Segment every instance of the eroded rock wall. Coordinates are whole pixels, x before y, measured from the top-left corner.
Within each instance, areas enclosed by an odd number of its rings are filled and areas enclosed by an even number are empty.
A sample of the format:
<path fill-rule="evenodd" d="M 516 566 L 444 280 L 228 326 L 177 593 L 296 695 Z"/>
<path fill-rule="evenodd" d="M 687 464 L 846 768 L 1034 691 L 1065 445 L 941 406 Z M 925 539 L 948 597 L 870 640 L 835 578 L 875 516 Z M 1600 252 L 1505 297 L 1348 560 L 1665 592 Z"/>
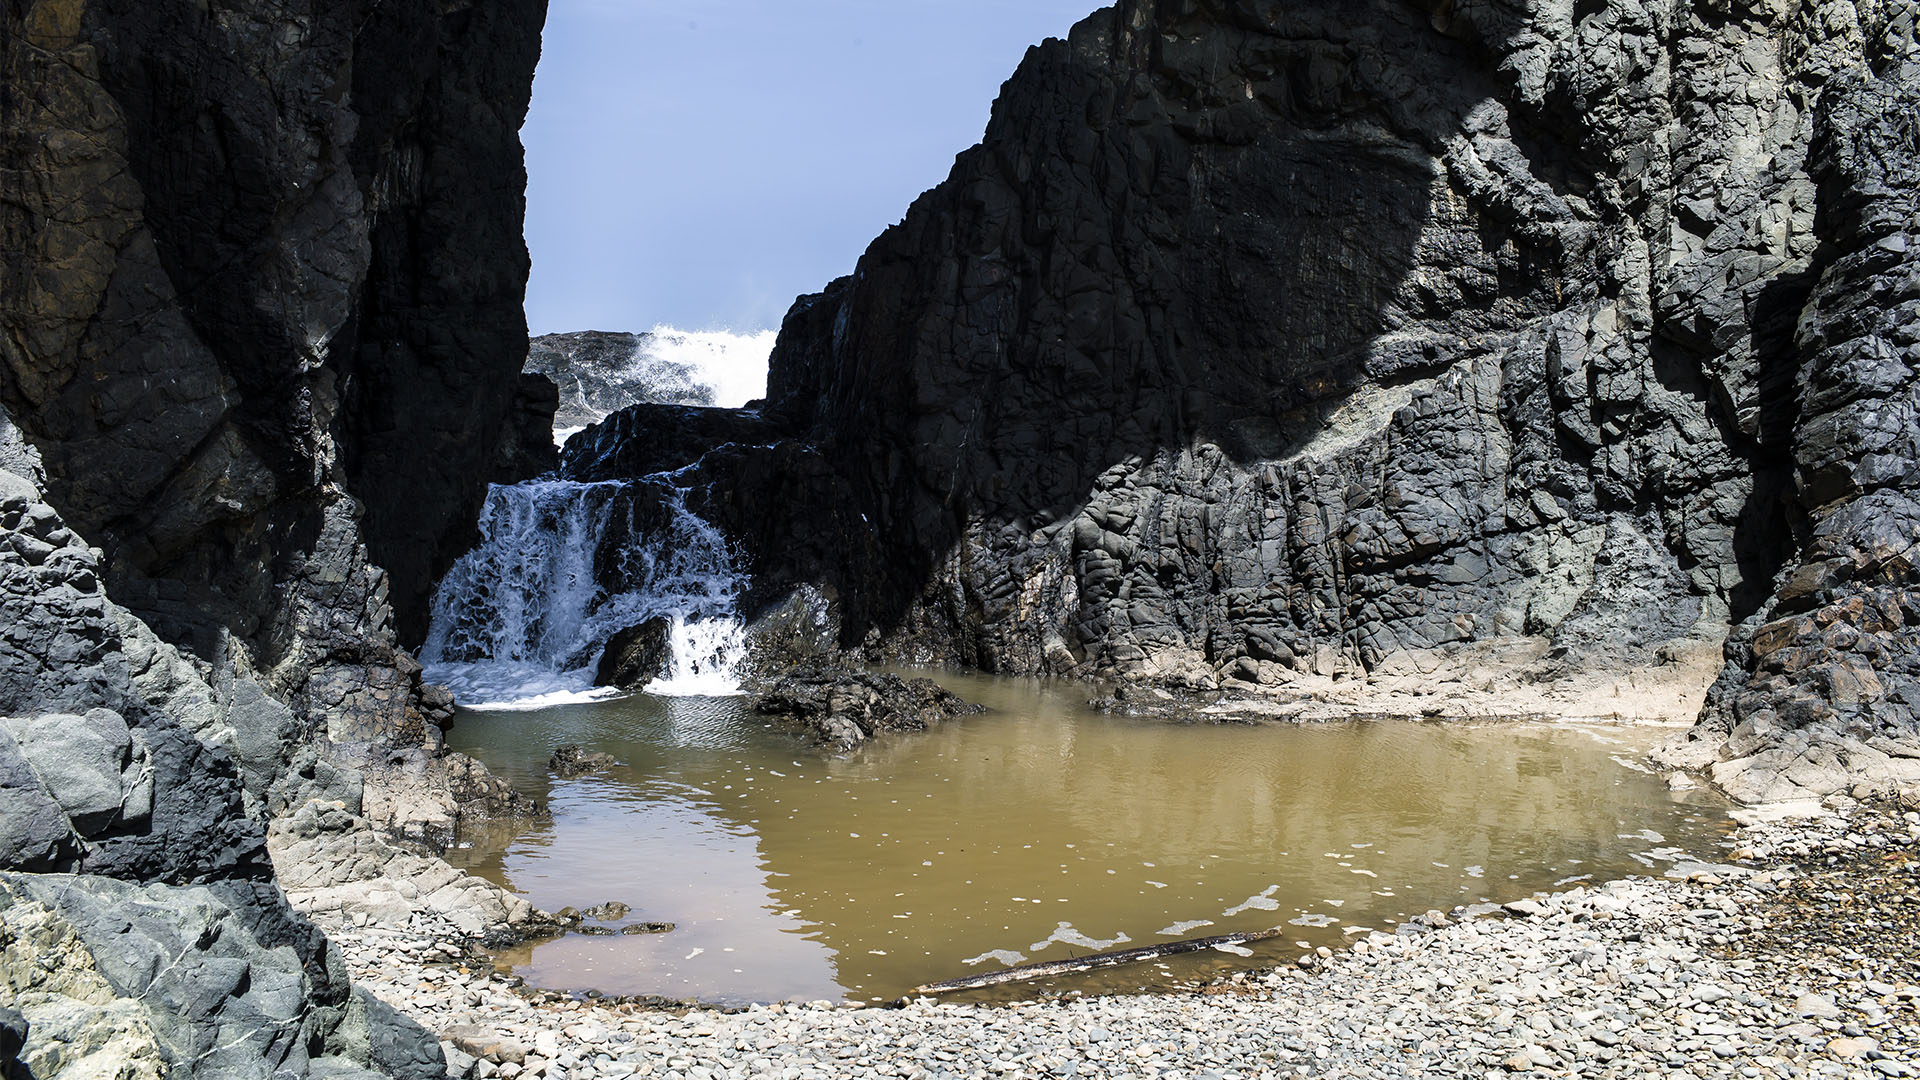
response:
<path fill-rule="evenodd" d="M 1804 511 L 1804 541 L 1773 599 L 1729 650 L 1733 661 L 1695 738 L 1698 749 L 1713 751 L 1712 776 L 1724 789 L 1753 802 L 1846 790 L 1881 793 L 1913 787 L 1920 778 L 1920 638 L 1920 580 L 1915 577 L 1920 554 L 1920 62 L 1845 74 L 1825 91 L 1816 134 L 1822 241 L 1818 278 L 1797 323 L 1795 348 L 1802 361 L 1794 385 L 1797 420 L 1794 448 L 1797 505 Z"/>
<path fill-rule="evenodd" d="M 17 1011 L 26 1029 L 19 1057 L 35 1075 L 260 1077 L 322 1075 L 444 1076 L 437 1043 L 426 1031 L 353 993 L 336 949 L 288 903 L 269 856 L 268 819 L 273 808 L 318 806 L 344 817 L 361 803 L 361 777 L 336 765 L 286 706 L 226 668 L 224 686 L 207 678 L 223 670 L 176 651 L 106 595 L 99 549 L 87 545 L 44 499 L 37 456 L 0 426 L 0 811 L 0 1006 Z M 384 842 L 364 818 L 356 818 L 363 847 Z"/>

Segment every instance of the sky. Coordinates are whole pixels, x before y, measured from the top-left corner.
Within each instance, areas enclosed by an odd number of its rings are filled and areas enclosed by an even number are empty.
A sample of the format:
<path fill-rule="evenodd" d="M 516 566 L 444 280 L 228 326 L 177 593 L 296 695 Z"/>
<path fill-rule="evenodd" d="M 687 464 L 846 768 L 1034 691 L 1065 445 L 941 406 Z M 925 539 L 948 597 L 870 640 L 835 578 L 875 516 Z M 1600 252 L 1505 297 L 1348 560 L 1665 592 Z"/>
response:
<path fill-rule="evenodd" d="M 533 261 L 526 311 L 534 334 L 574 330 L 645 330 L 657 326 L 745 332 L 776 328 L 793 299 L 850 271 L 870 240 L 899 219 L 915 195 L 945 179 L 955 155 L 979 140 L 1000 87 L 1032 43 L 1063 35 L 1100 0 L 552 0 L 528 121 L 523 130 L 529 169 L 527 238 Z"/>

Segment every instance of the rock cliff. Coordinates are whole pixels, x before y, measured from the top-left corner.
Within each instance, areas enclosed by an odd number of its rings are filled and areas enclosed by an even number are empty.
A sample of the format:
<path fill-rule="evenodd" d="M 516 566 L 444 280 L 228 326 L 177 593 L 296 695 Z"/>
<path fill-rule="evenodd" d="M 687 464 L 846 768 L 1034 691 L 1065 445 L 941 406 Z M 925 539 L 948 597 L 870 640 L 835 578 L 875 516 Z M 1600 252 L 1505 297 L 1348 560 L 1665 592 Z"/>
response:
<path fill-rule="evenodd" d="M 519 145 L 545 0 L 475 5 L 427 2 L 156 4 L 126 0 L 0 0 L 0 951 L 37 962 L 0 962 L 0 1002 L 26 1025 L 19 1057 L 33 1075 L 440 1076 L 446 1071 L 434 1038 L 349 986 L 337 951 L 295 908 L 376 915 L 467 906 L 499 924 L 533 917 L 528 906 L 453 871 L 408 841 L 443 842 L 461 815 L 522 809 L 504 785 L 443 746 L 451 703 L 400 646 L 424 621 L 432 578 L 466 546 L 487 481 L 528 476 L 551 465 L 552 385 L 525 378 L 523 171 Z"/>
<path fill-rule="evenodd" d="M 838 648 L 1003 671 L 1134 677 L 1344 700 L 1386 696 L 1411 711 L 1693 715 L 1727 660 L 1696 745 L 1732 788 L 1767 797 L 1920 781 L 1912 691 L 1914 387 L 1914 9 L 1912 3 L 1578 2 L 1409 4 L 1393 0 L 1126 0 L 1030 52 L 999 98 L 984 139 L 869 248 L 851 275 L 794 305 L 775 348 L 766 409 L 732 424 L 637 408 L 574 440 L 564 469 L 583 480 L 698 462 L 696 504 L 749 550 L 762 606 L 814 584 L 832 601 Z M 675 458 L 635 432 L 664 422 L 691 433 Z M 1758 753 L 1765 782 L 1732 783 Z M 747 443 L 726 432 L 757 426 L 779 433 Z"/>

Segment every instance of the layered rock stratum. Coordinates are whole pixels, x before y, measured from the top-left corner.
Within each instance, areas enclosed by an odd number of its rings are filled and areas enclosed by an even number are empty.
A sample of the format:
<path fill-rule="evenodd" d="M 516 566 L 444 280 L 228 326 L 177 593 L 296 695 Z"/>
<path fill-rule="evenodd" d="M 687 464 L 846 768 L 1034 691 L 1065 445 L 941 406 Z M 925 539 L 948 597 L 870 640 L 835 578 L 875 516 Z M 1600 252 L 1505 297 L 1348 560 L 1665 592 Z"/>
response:
<path fill-rule="evenodd" d="M 1388 1 L 1125 0 L 1031 51 L 998 98 L 985 138 L 866 251 L 853 273 L 793 306 L 774 352 L 766 408 L 746 415 L 635 407 L 570 442 L 562 470 L 578 480 L 634 476 L 695 462 L 696 503 L 749 553 L 761 612 L 803 599 L 836 648 L 868 657 L 1246 689 L 1390 711 L 1702 717 L 1681 758 L 1747 800 L 1899 788 L 1920 781 L 1914 624 L 1915 371 L 1920 362 L 1912 3 L 1575 2 L 1414 4 Z"/>

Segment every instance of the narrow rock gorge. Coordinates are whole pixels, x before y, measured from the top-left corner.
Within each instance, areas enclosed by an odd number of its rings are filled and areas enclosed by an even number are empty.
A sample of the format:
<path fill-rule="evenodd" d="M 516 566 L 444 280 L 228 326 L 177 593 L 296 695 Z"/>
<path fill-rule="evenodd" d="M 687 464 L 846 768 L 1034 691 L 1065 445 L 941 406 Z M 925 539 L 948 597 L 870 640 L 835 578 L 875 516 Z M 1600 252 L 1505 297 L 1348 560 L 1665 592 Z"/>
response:
<path fill-rule="evenodd" d="M 1913 5 L 1869 3 L 1272 3 L 1127 0 L 1031 51 L 999 97 L 985 138 L 866 251 L 853 273 L 793 306 L 775 348 L 766 408 L 745 414 L 635 406 L 570 442 L 562 472 L 577 481 L 636 476 L 695 463 L 693 506 L 735 536 L 750 557 L 756 604 L 783 639 L 824 626 L 819 646 L 877 658 L 1280 693 L 1310 703 L 1435 715 L 1511 713 L 1701 717 L 1693 742 L 1672 752 L 1745 800 L 1899 788 L 1920 781 L 1913 636 L 1916 295 Z"/>

